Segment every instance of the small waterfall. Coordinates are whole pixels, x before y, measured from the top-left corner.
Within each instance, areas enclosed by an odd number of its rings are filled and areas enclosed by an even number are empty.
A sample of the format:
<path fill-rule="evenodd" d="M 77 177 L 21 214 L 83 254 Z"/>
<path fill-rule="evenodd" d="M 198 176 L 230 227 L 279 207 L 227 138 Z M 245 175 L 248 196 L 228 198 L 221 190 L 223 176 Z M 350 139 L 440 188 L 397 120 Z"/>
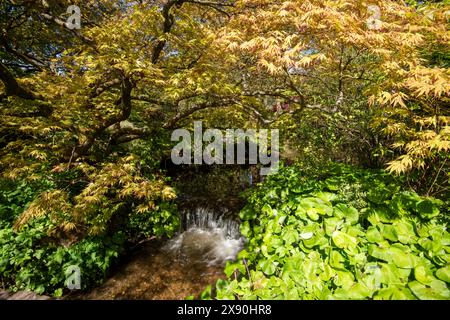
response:
<path fill-rule="evenodd" d="M 236 239 L 240 238 L 239 222 L 231 218 L 228 212 L 217 212 L 205 207 L 198 207 L 193 211 L 183 212 L 182 217 L 183 230 L 188 230 L 194 228 L 206 230 L 221 230 L 225 234 L 227 238 L 232 239 Z"/>
<path fill-rule="evenodd" d="M 239 222 L 232 218 L 230 213 L 223 209 L 214 209 L 207 206 L 199 206 L 193 208 L 182 210 L 181 214 L 182 222 L 182 229 L 180 233 L 166 244 L 164 248 L 165 251 L 175 255 L 181 260 L 189 264 L 196 263 L 205 264 L 209 266 L 216 265 L 223 265 L 226 261 L 235 259 L 239 251 L 242 250 L 245 240 L 240 234 L 239 229 Z"/>
<path fill-rule="evenodd" d="M 82 297 L 90 299 L 182 299 L 193 294 L 198 295 L 210 284 L 214 284 L 219 279 L 224 278 L 224 266 L 226 261 L 235 259 L 238 253 L 244 247 L 245 239 L 239 234 L 239 222 L 236 218 L 236 213 L 241 209 L 241 204 L 235 199 L 225 199 L 191 198 L 178 199 L 182 224 L 180 230 L 177 235 L 160 246 L 161 242 L 150 242 L 145 245 L 131 257 L 129 262 L 124 265 L 105 284 Z"/>

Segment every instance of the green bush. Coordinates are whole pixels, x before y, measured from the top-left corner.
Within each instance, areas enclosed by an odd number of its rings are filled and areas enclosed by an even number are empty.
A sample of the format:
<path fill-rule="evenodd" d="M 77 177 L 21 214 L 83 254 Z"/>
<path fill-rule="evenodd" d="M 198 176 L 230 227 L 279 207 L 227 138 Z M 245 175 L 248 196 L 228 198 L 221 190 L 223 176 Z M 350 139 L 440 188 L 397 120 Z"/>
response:
<path fill-rule="evenodd" d="M 219 280 L 216 285 L 216 299 L 351 299 L 450 299 L 450 235 L 447 231 L 442 212 L 442 201 L 430 198 L 423 198 L 412 192 L 402 191 L 401 182 L 382 172 L 360 170 L 349 167 L 335 165 L 328 168 L 322 168 L 314 173 L 302 171 L 299 167 L 282 168 L 276 175 L 270 177 L 249 197 L 247 206 L 241 211 L 241 232 L 248 240 L 246 248 L 239 254 L 237 262 L 228 263 L 225 270 L 229 280 Z"/>
<path fill-rule="evenodd" d="M 13 181 L 4 179 L 0 179 L 0 228 L 13 222 L 23 211 L 25 206 L 31 201 L 40 193 L 52 188 L 52 183 L 47 180 L 42 180 L 33 182 L 25 181 Z"/>
<path fill-rule="evenodd" d="M 3 283 L 8 285 L 11 290 L 30 290 L 40 294 L 50 294 L 61 297 L 66 286 L 67 277 L 66 273 L 69 266 L 75 266 L 81 269 L 81 288 L 85 289 L 103 280 L 109 268 L 123 250 L 125 237 L 121 232 L 117 233 L 112 237 L 90 237 L 67 247 L 49 243 L 47 233 L 51 226 L 49 220 L 44 218 L 34 221 L 18 232 L 14 231 L 11 227 L 0 229 L 0 277 Z"/>
<path fill-rule="evenodd" d="M 31 183 L 24 181 L 16 181 L 0 180 L 0 282 L 10 290 L 29 290 L 41 294 L 49 294 L 55 296 L 60 296 L 67 291 L 68 267 L 77 266 L 81 272 L 81 289 L 86 289 L 103 281 L 111 267 L 125 251 L 128 242 L 134 241 L 144 237 L 156 236 L 160 237 L 173 235 L 178 229 L 179 219 L 174 203 L 161 201 L 153 211 L 143 213 L 131 212 L 126 218 L 124 223 L 119 223 L 111 232 L 98 236 L 89 236 L 81 240 L 60 238 L 60 235 L 51 233 L 56 227 L 47 216 L 33 219 L 19 230 L 13 228 L 14 221 L 24 210 L 28 204 L 42 191 L 50 190 L 53 186 L 51 182 L 45 181 Z"/>
<path fill-rule="evenodd" d="M 176 204 L 172 202 L 163 201 L 158 204 L 154 211 L 140 213 L 134 212 L 130 215 L 125 229 L 129 239 L 136 241 L 142 238 L 147 238 L 152 236 L 161 237 L 171 237 L 179 230 L 180 220 L 177 212 L 177 208 Z"/>

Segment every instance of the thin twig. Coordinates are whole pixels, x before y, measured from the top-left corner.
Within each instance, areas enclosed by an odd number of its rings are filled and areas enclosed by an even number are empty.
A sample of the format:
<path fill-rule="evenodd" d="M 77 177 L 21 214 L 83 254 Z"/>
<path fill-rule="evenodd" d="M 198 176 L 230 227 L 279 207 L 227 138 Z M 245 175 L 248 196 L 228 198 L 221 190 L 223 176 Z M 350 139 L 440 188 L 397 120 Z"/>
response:
<path fill-rule="evenodd" d="M 131 249 L 132 250 L 133 250 L 139 246 L 144 243 L 149 242 L 156 239 L 158 237 L 154 236 L 149 237 L 151 238 L 147 238 L 140 241 L 134 245 Z"/>
<path fill-rule="evenodd" d="M 253 287 L 253 282 L 250 272 L 248 268 L 247 262 L 244 257 L 243 262 L 245 267 L 248 274 L 251 285 L 252 289 Z"/>
<path fill-rule="evenodd" d="M 68 169 L 70 169 L 73 157 L 74 157 L 74 155 L 76 147 L 73 147 L 70 159 L 69 158 Z"/>
<path fill-rule="evenodd" d="M 429 194 L 431 191 L 434 185 L 435 184 L 440 173 L 447 160 L 447 159 L 446 157 L 439 169 L 435 177 L 433 182 L 427 192 L 427 196 L 429 196 Z"/>

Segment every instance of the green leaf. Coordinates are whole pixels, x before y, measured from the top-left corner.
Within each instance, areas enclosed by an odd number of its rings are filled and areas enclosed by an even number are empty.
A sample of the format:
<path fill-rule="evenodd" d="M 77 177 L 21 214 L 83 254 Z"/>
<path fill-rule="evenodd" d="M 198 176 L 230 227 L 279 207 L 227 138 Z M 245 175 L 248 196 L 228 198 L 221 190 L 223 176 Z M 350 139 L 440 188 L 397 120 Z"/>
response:
<path fill-rule="evenodd" d="M 287 245 L 289 245 L 293 243 L 298 241 L 299 237 L 298 231 L 294 230 L 291 227 L 283 232 L 283 239 Z"/>
<path fill-rule="evenodd" d="M 203 300 L 211 300 L 211 289 L 212 289 L 211 285 L 208 285 L 202 293 L 201 292 L 200 299 Z"/>
<path fill-rule="evenodd" d="M 446 281 L 444 282 L 450 283 L 450 266 L 448 265 L 442 268 L 437 270 L 436 273 L 436 277 L 441 280 Z"/>
<path fill-rule="evenodd" d="M 348 288 L 340 288 L 336 290 L 333 297 L 337 299 L 354 300 L 361 300 L 371 296 L 371 290 L 364 285 L 360 283 L 356 283 L 354 284 Z"/>
<path fill-rule="evenodd" d="M 245 221 L 248 220 L 252 220 L 257 216 L 256 212 L 252 209 L 248 208 L 244 208 L 240 213 L 239 215 L 241 220 Z"/>
<path fill-rule="evenodd" d="M 388 251 L 392 261 L 397 267 L 402 268 L 414 268 L 416 263 L 413 255 L 409 253 L 405 253 L 405 252 L 397 248 L 393 247 L 391 247 Z"/>
<path fill-rule="evenodd" d="M 334 282 L 336 286 L 340 286 L 344 288 L 345 289 L 349 289 L 354 283 L 354 277 L 352 273 L 345 271 L 340 270 L 336 270 L 336 277 L 334 278 Z"/>
<path fill-rule="evenodd" d="M 444 300 L 450 298 L 450 293 L 445 282 L 438 280 L 433 280 L 429 286 L 424 285 L 417 281 L 413 281 L 407 284 L 416 297 L 422 300 Z"/>
<path fill-rule="evenodd" d="M 273 215 L 273 211 L 270 205 L 266 204 L 262 207 L 261 212 L 264 214 L 270 217 L 274 216 Z"/>
<path fill-rule="evenodd" d="M 357 238 L 351 236 L 343 232 L 339 231 L 335 230 L 332 235 L 332 239 L 335 245 L 339 248 L 353 248 L 357 246 L 358 242 Z"/>
<path fill-rule="evenodd" d="M 430 251 L 436 254 L 442 249 L 442 247 L 441 243 L 437 241 L 433 241 L 427 238 L 421 238 L 420 240 L 419 238 L 418 244 L 424 248 L 425 250 Z"/>
<path fill-rule="evenodd" d="M 434 280 L 435 280 L 431 271 L 431 270 L 424 265 L 422 264 L 414 268 L 414 275 L 416 280 L 425 285 L 431 284 L 430 283 Z"/>
<path fill-rule="evenodd" d="M 420 201 L 416 204 L 416 208 L 419 213 L 423 218 L 427 218 L 430 219 L 439 215 L 439 207 L 437 203 L 436 202 L 429 199 L 425 199 L 425 200 Z"/>
<path fill-rule="evenodd" d="M 240 226 L 240 230 L 241 234 L 245 237 L 249 237 L 251 233 L 251 229 L 250 225 L 248 221 L 243 221 Z"/>
<path fill-rule="evenodd" d="M 375 245 L 370 245 L 368 248 L 368 253 L 373 257 L 387 262 L 391 262 L 391 257 L 387 249 L 381 248 Z"/>
<path fill-rule="evenodd" d="M 393 242 L 397 242 L 398 241 L 398 237 L 396 229 L 392 225 L 382 224 L 381 227 L 381 233 L 383 237 Z"/>
<path fill-rule="evenodd" d="M 314 233 L 313 235 L 313 232 L 306 232 L 302 233 L 299 235 L 300 239 L 305 240 L 307 240 L 313 237 Z"/>
<path fill-rule="evenodd" d="M 61 297 L 63 294 L 63 289 L 61 288 L 57 289 L 56 289 L 53 294 L 53 296 L 57 297 Z"/>
<path fill-rule="evenodd" d="M 404 287 L 399 287 L 401 288 L 396 288 L 396 290 L 394 290 L 392 297 L 393 300 L 416 300 L 416 299 L 412 293 L 408 288 Z"/>
<path fill-rule="evenodd" d="M 417 241 L 417 237 L 415 233 L 413 224 L 411 222 L 402 220 L 403 221 L 395 221 L 392 225 L 393 229 L 394 228 L 397 235 L 398 239 L 401 243 L 408 244 L 413 243 Z"/>
<path fill-rule="evenodd" d="M 241 263 L 237 262 L 238 263 L 233 263 L 228 261 L 224 270 L 225 275 L 228 277 L 230 277 L 235 271 L 239 271 L 240 273 L 245 274 L 246 268 L 245 270 L 245 266 Z"/>
<path fill-rule="evenodd" d="M 245 249 L 241 251 L 240 251 L 237 257 L 239 259 L 247 259 L 250 255 L 246 249 Z"/>
<path fill-rule="evenodd" d="M 390 193 L 388 189 L 386 189 L 384 185 L 380 185 L 378 186 L 374 186 L 367 194 L 367 198 L 374 203 L 378 204 L 382 204 L 390 195 Z"/>
<path fill-rule="evenodd" d="M 305 210 L 310 218 L 315 221 L 319 218 L 315 219 L 317 215 L 324 215 L 331 214 L 333 210 L 331 206 L 322 200 L 318 198 L 310 197 L 306 198 L 304 198 L 300 201 L 299 206 Z"/>
<path fill-rule="evenodd" d="M 323 281 L 327 281 L 331 279 L 335 274 L 334 270 L 327 264 L 326 263 L 323 267 L 323 271 L 320 275 L 320 279 Z"/>
<path fill-rule="evenodd" d="M 334 193 L 324 192 L 318 192 L 313 194 L 315 195 L 315 196 L 325 202 L 331 203 L 332 202 L 337 199 L 338 196 Z"/>
<path fill-rule="evenodd" d="M 336 250 L 332 250 L 330 256 L 330 265 L 334 268 L 339 269 L 343 269 L 345 268 L 343 263 L 345 260 L 343 256 L 337 251 Z"/>
<path fill-rule="evenodd" d="M 312 220 L 315 221 L 319 220 L 319 215 L 318 215 L 316 210 L 312 209 L 308 209 L 307 212 L 308 217 Z"/>
<path fill-rule="evenodd" d="M 217 290 L 224 290 L 226 289 L 228 285 L 228 281 L 227 281 L 223 279 L 218 279 L 216 283 L 216 286 Z"/>
<path fill-rule="evenodd" d="M 339 204 L 335 206 L 334 210 L 334 214 L 340 218 L 345 218 L 346 223 L 350 224 L 354 224 L 358 222 L 359 218 L 359 214 L 357 210 L 353 207 L 342 204 Z"/>
<path fill-rule="evenodd" d="M 384 240 L 384 239 L 376 226 L 371 226 L 367 229 L 366 236 L 367 240 L 372 243 L 378 243 Z"/>
<path fill-rule="evenodd" d="M 411 292 L 408 288 L 392 286 L 386 288 L 384 288 L 377 291 L 374 297 L 374 300 L 415 300 L 416 298 Z"/>
<path fill-rule="evenodd" d="M 258 265 L 260 269 L 261 270 L 267 275 L 271 275 L 275 273 L 276 269 L 278 263 L 275 262 L 271 260 L 261 260 Z"/>
<path fill-rule="evenodd" d="M 325 231 L 327 235 L 331 237 L 331 236 L 335 230 L 338 230 L 344 222 L 342 219 L 332 217 L 334 218 L 328 218 L 324 220 L 325 226 Z"/>

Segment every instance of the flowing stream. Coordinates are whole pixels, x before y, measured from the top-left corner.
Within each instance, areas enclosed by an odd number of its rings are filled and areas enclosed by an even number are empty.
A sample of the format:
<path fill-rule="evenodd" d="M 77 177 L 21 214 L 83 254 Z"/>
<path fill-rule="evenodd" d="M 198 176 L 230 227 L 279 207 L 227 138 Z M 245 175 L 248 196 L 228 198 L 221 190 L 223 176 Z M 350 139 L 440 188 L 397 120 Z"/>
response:
<path fill-rule="evenodd" d="M 149 242 L 131 255 L 128 261 L 118 268 L 105 283 L 89 292 L 77 297 L 83 299 L 182 299 L 191 295 L 197 295 L 203 291 L 208 284 L 214 284 L 220 278 L 224 278 L 223 270 L 226 261 L 235 259 L 237 254 L 243 247 L 245 240 L 239 233 L 239 223 L 226 207 L 214 208 L 209 205 L 201 204 L 195 204 L 181 210 L 182 230 L 173 238 L 163 243 L 156 241 Z"/>

